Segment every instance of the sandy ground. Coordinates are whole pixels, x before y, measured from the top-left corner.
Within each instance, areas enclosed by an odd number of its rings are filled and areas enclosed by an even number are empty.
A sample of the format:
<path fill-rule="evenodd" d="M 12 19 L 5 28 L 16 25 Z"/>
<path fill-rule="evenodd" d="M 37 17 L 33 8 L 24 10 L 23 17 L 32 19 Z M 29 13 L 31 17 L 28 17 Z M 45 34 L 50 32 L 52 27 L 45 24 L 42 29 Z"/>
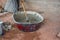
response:
<path fill-rule="evenodd" d="M 41 13 L 41 14 L 44 18 L 45 19 L 42 24 L 39 25 L 41 25 L 39 29 L 37 31 L 31 32 L 23 32 L 19 30 L 16 28 L 14 28 L 13 30 L 9 30 L 11 31 L 4 33 L 6 34 L 1 37 L 0 36 L 0 40 L 60 40 L 60 38 L 56 37 L 56 35 L 59 31 L 60 33 L 60 13 L 52 12 L 43 12 L 45 13 Z M 12 14 L 5 14 L 7 15 L 0 16 L 0 19 L 4 21 L 4 22 L 8 21 L 12 23 L 15 23 L 13 21 Z"/>
<path fill-rule="evenodd" d="M 44 13 L 41 13 L 42 16 L 44 17 L 45 20 L 44 21 L 42 24 L 40 24 L 41 25 L 40 28 L 36 31 L 35 32 L 23 32 L 19 30 L 17 28 L 14 28 L 14 30 L 11 30 L 9 32 L 6 32 L 4 35 L 0 37 L 0 40 L 60 40 L 60 38 L 56 37 L 57 33 L 60 32 L 60 1 L 59 0 L 49 0 L 46 2 L 46 0 L 43 0 L 43 2 L 37 2 L 37 3 L 33 2 L 30 3 L 30 7 L 29 4 L 27 2 L 28 6 L 26 5 L 28 8 L 27 9 L 29 8 L 29 9 L 32 9 L 40 12 L 40 11 L 43 11 Z M 0 20 L 2 20 L 2 21 L 6 22 L 6 21 L 11 22 L 13 24 L 15 22 L 13 21 L 12 14 L 7 14 L 7 15 L 0 16 Z M 1 2 L 0 2 L 0 5 L 4 6 L 5 5 L 5 2 L 2 2 L 7 0 L 0 0 Z M 50 1 L 51 1 L 51 4 Z M 36 5 L 34 6 L 34 5 Z M 44 9 L 46 9 L 44 10 Z M 29 1 L 29 0 L 28 0 Z M 31 0 L 32 1 L 32 0 Z M 34 0 L 35 1 L 35 0 Z M 37 0 L 36 1 L 37 1 Z M 39 0 L 38 0 L 39 1 Z M 53 1 L 53 2 L 52 2 Z M 55 1 L 55 2 L 54 1 Z M 54 2 L 54 3 L 53 3 Z M 57 2 L 57 3 L 56 2 Z"/>

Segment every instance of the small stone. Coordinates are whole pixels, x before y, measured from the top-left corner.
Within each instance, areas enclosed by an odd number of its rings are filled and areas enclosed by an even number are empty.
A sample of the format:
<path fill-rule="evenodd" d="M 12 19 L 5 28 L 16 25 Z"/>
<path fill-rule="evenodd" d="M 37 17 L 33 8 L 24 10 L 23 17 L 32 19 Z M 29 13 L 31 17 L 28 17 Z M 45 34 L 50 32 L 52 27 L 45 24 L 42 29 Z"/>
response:
<path fill-rule="evenodd" d="M 60 38 L 60 31 L 57 35 L 58 38 Z"/>

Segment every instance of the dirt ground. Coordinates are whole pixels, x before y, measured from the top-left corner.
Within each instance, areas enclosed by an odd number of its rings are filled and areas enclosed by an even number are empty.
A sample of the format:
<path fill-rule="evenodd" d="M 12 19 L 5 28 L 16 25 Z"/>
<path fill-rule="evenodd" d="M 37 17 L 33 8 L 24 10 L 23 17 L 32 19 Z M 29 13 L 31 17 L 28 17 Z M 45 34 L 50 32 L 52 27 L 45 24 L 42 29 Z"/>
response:
<path fill-rule="evenodd" d="M 27 0 L 27 4 L 26 2 L 27 6 L 26 4 L 27 8 L 26 6 L 27 9 L 32 9 L 38 11 L 38 12 L 42 11 L 44 12 L 40 14 L 44 17 L 44 20 L 42 24 L 40 24 L 40 28 L 36 31 L 32 32 L 23 32 L 19 30 L 17 28 L 13 28 L 15 29 L 8 31 L 10 32 L 6 32 L 3 36 L 0 36 L 0 40 L 60 40 L 60 38 L 56 37 L 57 33 L 60 32 L 60 0 L 41 0 L 41 3 L 40 0 L 37 1 L 37 0 L 36 1 L 35 0 L 32 1 L 32 0 L 28 1 L 30 0 Z M 5 14 L 7 15 L 0 16 L 0 20 L 1 20 L 5 22 L 7 21 L 12 23 L 13 24 L 14 24 L 13 17 L 12 19 L 12 14 Z M 5 4 L 5 2 L 3 2 L 7 0 L 0 0 L 0 5 L 4 6 Z M 33 1 L 35 1 L 34 3 Z M 55 2 L 54 3 L 54 1 L 55 1 Z M 30 2 L 30 5 L 29 3 Z M 1 14 L 0 13 L 0 15 L 1 15 Z"/>
<path fill-rule="evenodd" d="M 40 14 L 44 17 L 44 20 L 42 24 L 39 25 L 41 25 L 39 29 L 37 31 L 31 32 L 23 32 L 19 30 L 17 28 L 13 28 L 15 29 L 8 31 L 10 32 L 6 32 L 1 38 L 0 36 L 0 40 L 60 40 L 60 38 L 56 37 L 57 33 L 60 32 L 60 13 L 54 12 L 45 12 Z M 12 23 L 14 23 L 12 16 L 12 14 L 5 14 L 7 15 L 0 16 L 0 19 L 4 21 L 4 22 L 8 21 Z"/>

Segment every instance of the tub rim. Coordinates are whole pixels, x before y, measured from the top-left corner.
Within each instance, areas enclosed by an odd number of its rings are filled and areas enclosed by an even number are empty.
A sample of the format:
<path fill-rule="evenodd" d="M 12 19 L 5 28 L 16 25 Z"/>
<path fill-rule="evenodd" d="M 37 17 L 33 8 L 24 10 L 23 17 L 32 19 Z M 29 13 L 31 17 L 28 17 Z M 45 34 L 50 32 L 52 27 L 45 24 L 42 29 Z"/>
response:
<path fill-rule="evenodd" d="M 29 13 L 27 14 L 31 13 L 32 15 L 32 13 L 36 14 L 40 16 L 41 20 L 40 22 L 33 23 L 25 22 L 27 23 L 22 22 L 18 22 L 14 19 L 14 14 L 18 13 L 19 12 L 23 12 L 24 11 L 20 11 L 16 12 L 17 13 L 13 13 L 13 15 L 12 15 L 14 23 L 19 24 L 38 24 L 42 22 L 43 22 L 44 18 L 41 16 L 42 15 L 37 12 L 33 11 L 25 11 Z"/>

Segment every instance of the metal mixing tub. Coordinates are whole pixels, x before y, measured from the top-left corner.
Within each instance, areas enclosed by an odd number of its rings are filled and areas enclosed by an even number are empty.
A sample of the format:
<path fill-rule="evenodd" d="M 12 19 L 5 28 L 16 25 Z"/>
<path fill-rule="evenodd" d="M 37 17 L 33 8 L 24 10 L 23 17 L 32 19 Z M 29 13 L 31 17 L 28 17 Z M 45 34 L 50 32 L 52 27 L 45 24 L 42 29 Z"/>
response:
<path fill-rule="evenodd" d="M 20 12 L 18 12 L 14 13 L 13 17 L 14 23 L 15 21 L 16 26 L 18 29 L 23 31 L 28 32 L 36 31 L 39 27 L 40 24 L 43 20 L 43 18 L 39 13 L 31 11 L 26 11 L 27 13 L 27 15 L 30 15 L 28 17 L 31 22 L 27 22 L 23 21 L 25 20 L 24 12 L 22 11 Z M 32 19 L 32 20 L 31 21 L 31 19 Z M 34 19 L 34 20 L 33 21 L 33 19 Z"/>

